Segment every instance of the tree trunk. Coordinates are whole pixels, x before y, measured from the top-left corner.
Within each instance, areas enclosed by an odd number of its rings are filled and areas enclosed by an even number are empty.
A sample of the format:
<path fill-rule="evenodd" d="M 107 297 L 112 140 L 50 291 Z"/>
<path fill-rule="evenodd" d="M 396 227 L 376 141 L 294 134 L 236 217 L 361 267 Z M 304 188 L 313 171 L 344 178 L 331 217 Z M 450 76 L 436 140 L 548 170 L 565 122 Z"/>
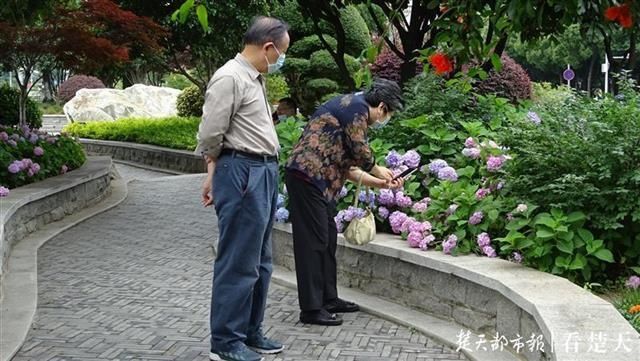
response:
<path fill-rule="evenodd" d="M 591 59 L 588 73 L 587 82 L 587 92 L 590 96 L 591 94 L 592 86 L 592 82 L 593 70 L 596 60 L 596 52 L 594 51 Z"/>

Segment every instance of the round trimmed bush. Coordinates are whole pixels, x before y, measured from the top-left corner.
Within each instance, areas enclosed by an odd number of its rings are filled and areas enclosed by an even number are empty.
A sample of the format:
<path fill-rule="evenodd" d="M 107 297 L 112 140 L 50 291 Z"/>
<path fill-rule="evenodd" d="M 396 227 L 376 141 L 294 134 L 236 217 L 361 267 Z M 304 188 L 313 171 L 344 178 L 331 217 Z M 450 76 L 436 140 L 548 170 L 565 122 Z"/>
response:
<path fill-rule="evenodd" d="M 363 3 L 356 5 L 358 9 L 370 32 L 378 32 L 378 28 L 375 22 L 368 9 L 368 5 Z M 385 26 L 388 20 L 384 11 L 381 7 L 375 4 L 371 4 L 374 13 L 377 20 L 380 25 Z"/>
<path fill-rule="evenodd" d="M 92 89 L 107 88 L 102 81 L 96 77 L 84 75 L 76 75 L 71 77 L 61 84 L 59 88 L 57 98 L 61 103 L 65 103 L 71 100 L 75 96 L 77 91 L 81 89 Z"/>
<path fill-rule="evenodd" d="M 17 125 L 19 122 L 19 105 L 20 93 L 18 89 L 11 88 L 7 85 L 2 85 L 0 88 L 0 124 L 5 125 Z M 26 110 L 27 124 L 33 128 L 39 128 L 42 124 L 42 113 L 35 102 L 29 98 L 26 105 Z"/>
<path fill-rule="evenodd" d="M 403 61 L 397 54 L 390 49 L 385 48 L 378 56 L 371 68 L 372 73 L 378 77 L 392 80 L 399 83 L 401 79 L 401 68 Z M 416 69 L 416 74 L 422 73 L 423 67 L 421 63 L 418 63 Z"/>
<path fill-rule="evenodd" d="M 338 82 L 342 80 L 338 67 L 330 53 L 326 50 L 320 50 L 313 53 L 310 58 L 310 71 L 315 76 L 319 78 L 326 78 L 334 80 Z M 345 63 L 350 74 L 354 74 L 359 68 L 359 63 L 355 58 L 349 55 L 345 55 Z"/>
<path fill-rule="evenodd" d="M 314 52 L 319 50 L 324 49 L 323 45 L 318 35 L 312 35 L 303 38 L 293 43 L 288 52 L 291 56 L 301 58 L 307 58 Z M 334 51 L 338 45 L 336 39 L 326 34 L 322 36 L 332 48 Z"/>
<path fill-rule="evenodd" d="M 508 99 L 515 104 L 517 101 L 531 98 L 532 84 L 529 76 L 522 66 L 510 57 L 505 54 L 501 56 L 502 68 L 499 73 L 494 70 L 490 72 L 489 78 L 478 83 L 476 87 L 480 94 L 494 94 Z"/>
<path fill-rule="evenodd" d="M 369 30 L 365 21 L 361 15 L 357 7 L 353 5 L 350 5 L 345 8 L 340 10 L 340 19 L 344 29 L 346 38 L 346 53 L 355 56 L 359 56 L 362 51 L 372 45 Z"/>
<path fill-rule="evenodd" d="M 319 95 L 324 95 L 330 93 L 336 92 L 339 88 L 338 83 L 333 80 L 324 78 L 314 79 L 310 80 L 306 83 L 307 89 L 310 93 L 313 93 Z"/>
<path fill-rule="evenodd" d="M 194 116 L 198 117 L 202 116 L 202 109 L 204 102 L 204 96 L 201 91 L 199 87 L 194 85 L 184 89 L 177 99 L 177 111 L 179 116 L 184 117 Z"/>

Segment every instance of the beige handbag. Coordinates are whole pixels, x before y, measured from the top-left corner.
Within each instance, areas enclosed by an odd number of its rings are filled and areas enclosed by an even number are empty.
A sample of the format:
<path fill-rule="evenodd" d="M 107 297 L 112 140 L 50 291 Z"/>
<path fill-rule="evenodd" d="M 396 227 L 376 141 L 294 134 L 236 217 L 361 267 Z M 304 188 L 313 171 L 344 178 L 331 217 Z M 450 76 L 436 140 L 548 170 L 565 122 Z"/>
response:
<path fill-rule="evenodd" d="M 368 205 L 366 208 L 366 213 L 365 217 L 359 219 L 355 218 L 351 221 L 343 233 L 344 238 L 350 243 L 356 245 L 363 245 L 368 243 L 375 239 L 376 231 L 375 218 Z M 354 207 L 358 208 L 360 189 L 364 172 L 362 172 L 359 178 L 358 185 L 355 196 Z M 365 189 L 368 195 L 368 189 L 366 186 Z"/>

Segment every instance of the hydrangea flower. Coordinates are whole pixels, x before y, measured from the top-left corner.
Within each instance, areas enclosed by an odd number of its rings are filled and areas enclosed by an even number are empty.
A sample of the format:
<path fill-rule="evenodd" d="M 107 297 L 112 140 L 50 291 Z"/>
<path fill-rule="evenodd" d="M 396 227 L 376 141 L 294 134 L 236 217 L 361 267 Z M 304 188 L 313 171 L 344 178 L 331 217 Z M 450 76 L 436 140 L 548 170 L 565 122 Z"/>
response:
<path fill-rule="evenodd" d="M 9 189 L 3 186 L 0 186 L 0 197 L 7 197 L 9 195 L 10 191 Z"/>
<path fill-rule="evenodd" d="M 414 222 L 409 225 L 408 230 L 410 232 L 414 232 L 421 233 L 421 234 L 431 229 L 431 224 L 428 222 Z"/>
<path fill-rule="evenodd" d="M 443 243 L 443 252 L 446 254 L 450 254 L 452 249 L 454 249 L 457 245 L 457 240 L 458 242 L 457 236 L 453 235 L 451 235 L 447 237 L 447 238 Z"/>
<path fill-rule="evenodd" d="M 379 207 L 378 209 L 378 213 L 381 218 L 383 219 L 387 219 L 389 216 L 389 210 L 385 207 Z"/>
<path fill-rule="evenodd" d="M 465 148 L 462 150 L 462 154 L 467 157 L 472 159 L 476 159 L 480 158 L 481 153 L 480 149 L 476 148 Z"/>
<path fill-rule="evenodd" d="M 442 169 L 449 166 L 447 162 L 441 159 L 436 159 L 432 161 L 431 161 L 428 166 L 431 173 L 436 174 Z"/>
<path fill-rule="evenodd" d="M 472 137 L 468 137 L 465 141 L 464 145 L 465 145 L 466 148 L 473 148 L 477 147 L 477 143 L 475 141 Z"/>
<path fill-rule="evenodd" d="M 27 173 L 26 171 L 28 177 L 33 177 L 34 173 L 33 169 L 31 168 L 27 169 Z"/>
<path fill-rule="evenodd" d="M 410 150 L 406 152 L 402 158 L 403 164 L 410 168 L 417 168 L 420 163 L 421 158 L 419 154 L 415 151 L 414 150 Z"/>
<path fill-rule="evenodd" d="M 632 276 L 626 281 L 625 285 L 629 288 L 633 289 L 637 289 L 640 288 L 640 277 L 636 276 Z"/>
<path fill-rule="evenodd" d="M 15 174 L 21 171 L 22 166 L 21 168 L 22 163 L 19 161 L 13 161 L 8 167 L 8 171 L 13 174 Z"/>
<path fill-rule="evenodd" d="M 484 215 L 482 211 L 475 211 L 471 216 L 468 221 L 470 225 L 476 225 L 482 222 L 482 220 Z"/>
<path fill-rule="evenodd" d="M 8 144 L 13 147 L 17 147 L 17 144 L 15 140 L 11 139 L 7 141 L 7 145 Z"/>
<path fill-rule="evenodd" d="M 404 192 L 400 191 L 395 194 L 395 202 L 397 206 L 403 208 L 407 208 L 412 206 L 413 202 L 409 196 L 404 196 Z"/>
<path fill-rule="evenodd" d="M 490 172 L 495 172 L 502 168 L 504 162 L 504 158 L 502 157 L 490 156 L 487 161 L 487 170 Z"/>
<path fill-rule="evenodd" d="M 279 193 L 277 197 L 277 208 L 281 208 L 284 205 L 285 201 L 285 196 L 283 194 Z"/>
<path fill-rule="evenodd" d="M 39 138 L 37 134 L 31 134 L 29 137 L 29 142 L 33 144 L 36 144 L 38 142 Z"/>
<path fill-rule="evenodd" d="M 35 173 L 33 174 L 37 174 L 39 172 L 41 168 L 39 164 L 38 163 L 34 163 L 31 167 L 30 169 Z"/>
<path fill-rule="evenodd" d="M 65 174 L 68 170 L 69 169 L 67 165 L 63 165 L 61 168 L 61 174 Z"/>
<path fill-rule="evenodd" d="M 418 248 L 420 244 L 423 239 L 423 236 L 421 232 L 410 232 L 407 238 L 407 241 L 410 247 L 414 248 Z"/>
<path fill-rule="evenodd" d="M 507 221 L 511 221 L 514 220 L 514 217 L 512 213 L 510 212 L 508 213 L 507 213 L 506 217 Z"/>
<path fill-rule="evenodd" d="M 497 257 L 497 254 L 495 250 L 492 246 L 488 245 L 482 248 L 484 254 L 489 257 L 492 258 Z"/>
<path fill-rule="evenodd" d="M 401 228 L 403 224 L 408 217 L 405 213 L 398 211 L 394 211 L 389 217 L 390 224 L 392 228 L 392 231 L 397 234 L 401 233 Z"/>
<path fill-rule="evenodd" d="M 286 208 L 282 207 L 280 207 L 276 212 L 275 218 L 277 222 L 284 223 L 288 220 L 289 216 L 289 212 Z"/>
<path fill-rule="evenodd" d="M 0 141 L 6 142 L 9 138 L 8 134 L 4 131 L 3 131 L 1 132 L 0 133 Z"/>
<path fill-rule="evenodd" d="M 451 167 L 447 166 L 442 168 L 438 171 L 437 175 L 440 180 L 448 180 L 453 182 L 457 181 L 458 177 L 458 176 L 455 169 Z"/>
<path fill-rule="evenodd" d="M 415 218 L 411 217 L 407 217 L 400 228 L 401 233 L 408 232 L 412 224 L 417 222 L 416 221 Z"/>
<path fill-rule="evenodd" d="M 516 212 L 520 213 L 524 213 L 528 210 L 528 206 L 525 204 L 519 204 L 516 208 Z"/>
<path fill-rule="evenodd" d="M 491 241 L 490 237 L 489 236 L 485 231 L 477 236 L 477 243 L 480 247 L 484 247 L 490 245 Z"/>
<path fill-rule="evenodd" d="M 395 168 L 403 164 L 403 157 L 397 152 L 393 150 L 388 153 L 388 154 L 385 159 L 387 166 L 391 168 Z"/>
<path fill-rule="evenodd" d="M 518 263 L 522 263 L 523 259 L 522 255 L 518 252 L 513 252 L 512 257 L 511 257 L 513 262 Z"/>
<path fill-rule="evenodd" d="M 481 188 L 476 191 L 475 196 L 477 200 L 481 200 L 485 198 L 487 198 L 485 197 L 491 193 L 490 189 L 486 188 Z"/>
<path fill-rule="evenodd" d="M 536 112 L 530 111 L 527 114 L 527 116 L 528 120 L 532 122 L 533 124 L 537 125 L 541 124 L 541 119 L 539 115 Z"/>
<path fill-rule="evenodd" d="M 456 204 L 451 204 L 448 208 L 446 212 L 447 215 L 452 215 L 456 211 L 459 206 Z"/>
<path fill-rule="evenodd" d="M 44 152 L 43 148 L 39 147 L 35 147 L 33 153 L 34 151 L 34 155 L 40 157 L 38 156 L 42 156 L 44 153 Z"/>
<path fill-rule="evenodd" d="M 421 202 L 417 202 L 413 205 L 412 210 L 417 213 L 421 213 L 426 211 L 428 207 L 428 204 L 426 203 Z"/>
<path fill-rule="evenodd" d="M 378 196 L 378 203 L 384 206 L 394 206 L 395 204 L 395 196 L 393 192 L 389 189 L 381 189 Z"/>
<path fill-rule="evenodd" d="M 429 234 L 422 239 L 419 244 L 419 248 L 422 250 L 426 250 L 430 244 L 432 242 L 435 240 L 435 236 Z"/>

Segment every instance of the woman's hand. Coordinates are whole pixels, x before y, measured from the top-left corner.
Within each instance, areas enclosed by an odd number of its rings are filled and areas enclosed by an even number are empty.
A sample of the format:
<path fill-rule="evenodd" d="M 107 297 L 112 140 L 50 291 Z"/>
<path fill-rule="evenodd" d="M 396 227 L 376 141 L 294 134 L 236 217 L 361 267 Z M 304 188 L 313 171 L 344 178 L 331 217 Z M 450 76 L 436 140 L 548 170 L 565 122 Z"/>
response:
<path fill-rule="evenodd" d="M 372 169 L 371 168 L 370 174 L 376 177 L 384 180 L 388 182 L 390 182 L 393 180 L 394 176 L 393 172 L 389 169 L 385 167 L 375 165 Z"/>
<path fill-rule="evenodd" d="M 385 188 L 394 189 L 399 189 L 403 187 L 405 179 L 401 177 L 402 178 L 395 179 L 389 182 L 386 182 Z"/>

